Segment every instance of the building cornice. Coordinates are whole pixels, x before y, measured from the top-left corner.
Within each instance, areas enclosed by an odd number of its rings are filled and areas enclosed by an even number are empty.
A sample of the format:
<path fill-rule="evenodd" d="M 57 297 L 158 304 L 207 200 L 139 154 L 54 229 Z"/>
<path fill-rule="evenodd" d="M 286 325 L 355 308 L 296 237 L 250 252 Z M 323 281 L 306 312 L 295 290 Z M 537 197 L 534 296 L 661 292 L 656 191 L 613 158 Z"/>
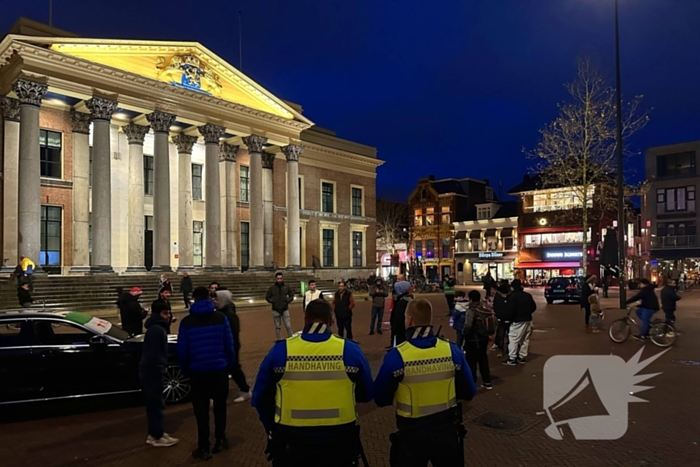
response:
<path fill-rule="evenodd" d="M 162 100 L 167 103 L 164 110 L 174 110 L 178 115 L 201 120 L 205 117 L 204 111 L 199 112 L 192 107 L 204 107 L 210 111 L 215 108 L 224 121 L 239 120 L 227 126 L 240 127 L 240 120 L 244 120 L 252 128 L 262 125 L 261 120 L 279 131 L 295 136 L 312 125 L 306 123 L 287 119 L 239 104 L 173 86 L 167 83 L 60 53 L 7 38 L 0 43 L 0 67 L 6 65 L 15 56 L 20 56 L 22 71 L 38 74 L 43 74 L 49 77 L 49 85 L 58 88 L 64 85 L 75 94 L 89 95 L 90 87 L 99 83 L 100 88 L 119 93 L 119 103 L 136 108 L 147 106 L 159 107 Z M 72 81 L 84 82 L 84 85 L 70 86 Z M 154 91 L 158 93 L 160 97 L 154 97 Z M 4 81 L 3 87 L 10 85 Z"/>
<path fill-rule="evenodd" d="M 308 157 L 310 152 L 314 152 L 323 155 L 329 155 L 357 163 L 375 169 L 384 164 L 385 161 L 379 159 L 363 156 L 340 150 L 326 147 L 312 143 L 304 142 L 304 151 L 301 156 L 302 160 Z"/>
<path fill-rule="evenodd" d="M 506 228 L 516 228 L 518 224 L 518 217 L 501 218 L 455 222 L 453 223 L 455 231 L 465 231 L 474 230 Z"/>

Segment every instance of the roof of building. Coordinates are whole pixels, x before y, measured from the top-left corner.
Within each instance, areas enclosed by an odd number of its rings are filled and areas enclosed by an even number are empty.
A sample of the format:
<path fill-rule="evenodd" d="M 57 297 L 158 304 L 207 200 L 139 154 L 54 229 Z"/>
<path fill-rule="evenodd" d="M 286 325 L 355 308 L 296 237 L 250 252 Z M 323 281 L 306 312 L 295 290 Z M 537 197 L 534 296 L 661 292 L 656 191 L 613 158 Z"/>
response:
<path fill-rule="evenodd" d="M 438 194 L 448 194 L 453 193 L 467 196 L 469 193 L 469 183 L 478 183 L 484 185 L 489 183 L 485 180 L 478 180 L 470 178 L 454 179 L 456 178 L 448 178 L 450 179 L 430 180 L 432 187 L 436 190 Z"/>
<path fill-rule="evenodd" d="M 542 188 L 543 182 L 541 178 L 540 174 L 532 175 L 526 174 L 523 178 L 522 182 L 518 184 L 509 190 L 508 194 L 512 195 L 516 195 L 520 193 L 537 190 Z"/>
<path fill-rule="evenodd" d="M 492 217 L 494 219 L 507 218 L 512 217 L 516 217 L 518 214 L 518 205 L 517 201 L 508 201 L 499 203 L 500 207 Z"/>

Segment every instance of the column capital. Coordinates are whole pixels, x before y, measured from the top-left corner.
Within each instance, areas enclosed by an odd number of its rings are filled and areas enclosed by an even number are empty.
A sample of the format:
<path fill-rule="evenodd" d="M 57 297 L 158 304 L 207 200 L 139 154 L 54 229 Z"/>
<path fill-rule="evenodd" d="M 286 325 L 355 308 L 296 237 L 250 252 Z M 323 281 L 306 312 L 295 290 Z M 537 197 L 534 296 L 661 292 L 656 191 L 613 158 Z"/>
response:
<path fill-rule="evenodd" d="M 262 162 L 262 168 L 264 169 L 268 169 L 272 170 L 274 166 L 274 162 L 276 155 L 276 154 L 266 152 L 262 152 L 261 154 Z"/>
<path fill-rule="evenodd" d="M 225 128 L 220 126 L 209 123 L 206 123 L 205 125 L 198 127 L 199 132 L 204 138 L 206 144 L 219 144 L 219 139 L 223 136 L 225 132 Z"/>
<path fill-rule="evenodd" d="M 120 127 L 126 136 L 129 144 L 136 144 L 143 145 L 145 136 L 149 131 L 150 127 L 146 126 L 138 125 L 131 123 L 131 124 Z"/>
<path fill-rule="evenodd" d="M 112 100 L 100 97 L 93 97 L 85 102 L 86 107 L 90 110 L 91 120 L 111 120 L 112 115 L 117 107 L 117 102 Z"/>
<path fill-rule="evenodd" d="M 219 158 L 220 162 L 235 162 L 237 153 L 240 147 L 238 145 L 234 145 L 226 143 L 221 143 L 219 149 Z"/>
<path fill-rule="evenodd" d="M 74 133 L 89 134 L 91 118 L 91 114 L 82 113 L 75 110 L 71 108 L 70 115 L 72 131 Z"/>
<path fill-rule="evenodd" d="M 301 154 L 304 148 L 303 146 L 299 145 L 288 145 L 281 148 L 283 153 L 286 157 L 287 162 L 298 162 Z"/>
<path fill-rule="evenodd" d="M 252 134 L 254 135 L 247 136 L 242 138 L 243 143 L 245 144 L 249 152 L 255 152 L 259 153 L 262 152 L 264 146 L 267 142 L 268 138 L 261 136 Z"/>
<path fill-rule="evenodd" d="M 182 134 L 177 135 L 172 137 L 172 141 L 176 146 L 179 154 L 191 154 L 193 146 L 197 141 L 199 137 Z"/>
<path fill-rule="evenodd" d="M 174 114 L 172 114 L 156 110 L 156 111 L 146 115 L 146 118 L 154 132 L 169 133 L 169 130 L 175 121 L 176 117 Z"/>
<path fill-rule="evenodd" d="M 48 89 L 48 85 L 20 78 L 12 84 L 12 89 L 17 96 L 21 104 L 27 104 L 36 106 L 40 106 L 42 100 Z"/>
<path fill-rule="evenodd" d="M 3 117 L 5 120 L 16 121 L 20 121 L 20 115 L 19 108 L 20 104 L 19 100 L 6 97 L 2 97 L 4 98 L 0 98 L 0 106 L 2 109 Z"/>

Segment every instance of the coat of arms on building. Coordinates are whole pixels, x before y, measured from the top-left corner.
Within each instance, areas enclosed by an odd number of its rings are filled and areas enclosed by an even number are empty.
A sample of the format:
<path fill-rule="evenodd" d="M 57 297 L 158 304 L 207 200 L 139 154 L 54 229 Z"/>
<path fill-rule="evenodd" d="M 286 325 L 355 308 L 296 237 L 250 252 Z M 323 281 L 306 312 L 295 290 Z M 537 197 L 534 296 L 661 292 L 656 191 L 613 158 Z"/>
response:
<path fill-rule="evenodd" d="M 191 54 L 186 55 L 175 55 L 169 58 L 161 57 L 157 58 L 156 67 L 159 70 L 157 79 L 167 82 L 172 85 L 218 97 L 220 97 L 222 85 L 219 76 L 203 63 L 199 58 Z"/>

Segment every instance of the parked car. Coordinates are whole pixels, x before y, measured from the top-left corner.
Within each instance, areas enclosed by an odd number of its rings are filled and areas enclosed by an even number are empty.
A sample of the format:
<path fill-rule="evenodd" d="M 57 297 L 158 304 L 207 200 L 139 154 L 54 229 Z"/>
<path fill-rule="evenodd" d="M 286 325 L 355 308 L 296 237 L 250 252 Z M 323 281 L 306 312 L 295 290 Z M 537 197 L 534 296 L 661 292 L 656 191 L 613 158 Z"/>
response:
<path fill-rule="evenodd" d="M 573 301 L 576 302 L 580 301 L 584 279 L 583 277 L 567 276 L 569 277 L 557 277 L 549 279 L 544 289 L 544 295 L 548 304 L 552 304 L 556 300 L 561 300 L 565 302 Z"/>
<path fill-rule="evenodd" d="M 69 312 L 33 311 L 0 311 L 0 405 L 55 400 L 134 393 L 141 392 L 138 371 L 144 335 L 130 337 L 126 331 L 108 321 L 82 313 Z M 169 363 L 164 376 L 164 396 L 167 403 L 179 403 L 187 399 L 190 393 L 189 381 L 181 372 L 177 362 L 176 335 L 169 335 Z"/>

